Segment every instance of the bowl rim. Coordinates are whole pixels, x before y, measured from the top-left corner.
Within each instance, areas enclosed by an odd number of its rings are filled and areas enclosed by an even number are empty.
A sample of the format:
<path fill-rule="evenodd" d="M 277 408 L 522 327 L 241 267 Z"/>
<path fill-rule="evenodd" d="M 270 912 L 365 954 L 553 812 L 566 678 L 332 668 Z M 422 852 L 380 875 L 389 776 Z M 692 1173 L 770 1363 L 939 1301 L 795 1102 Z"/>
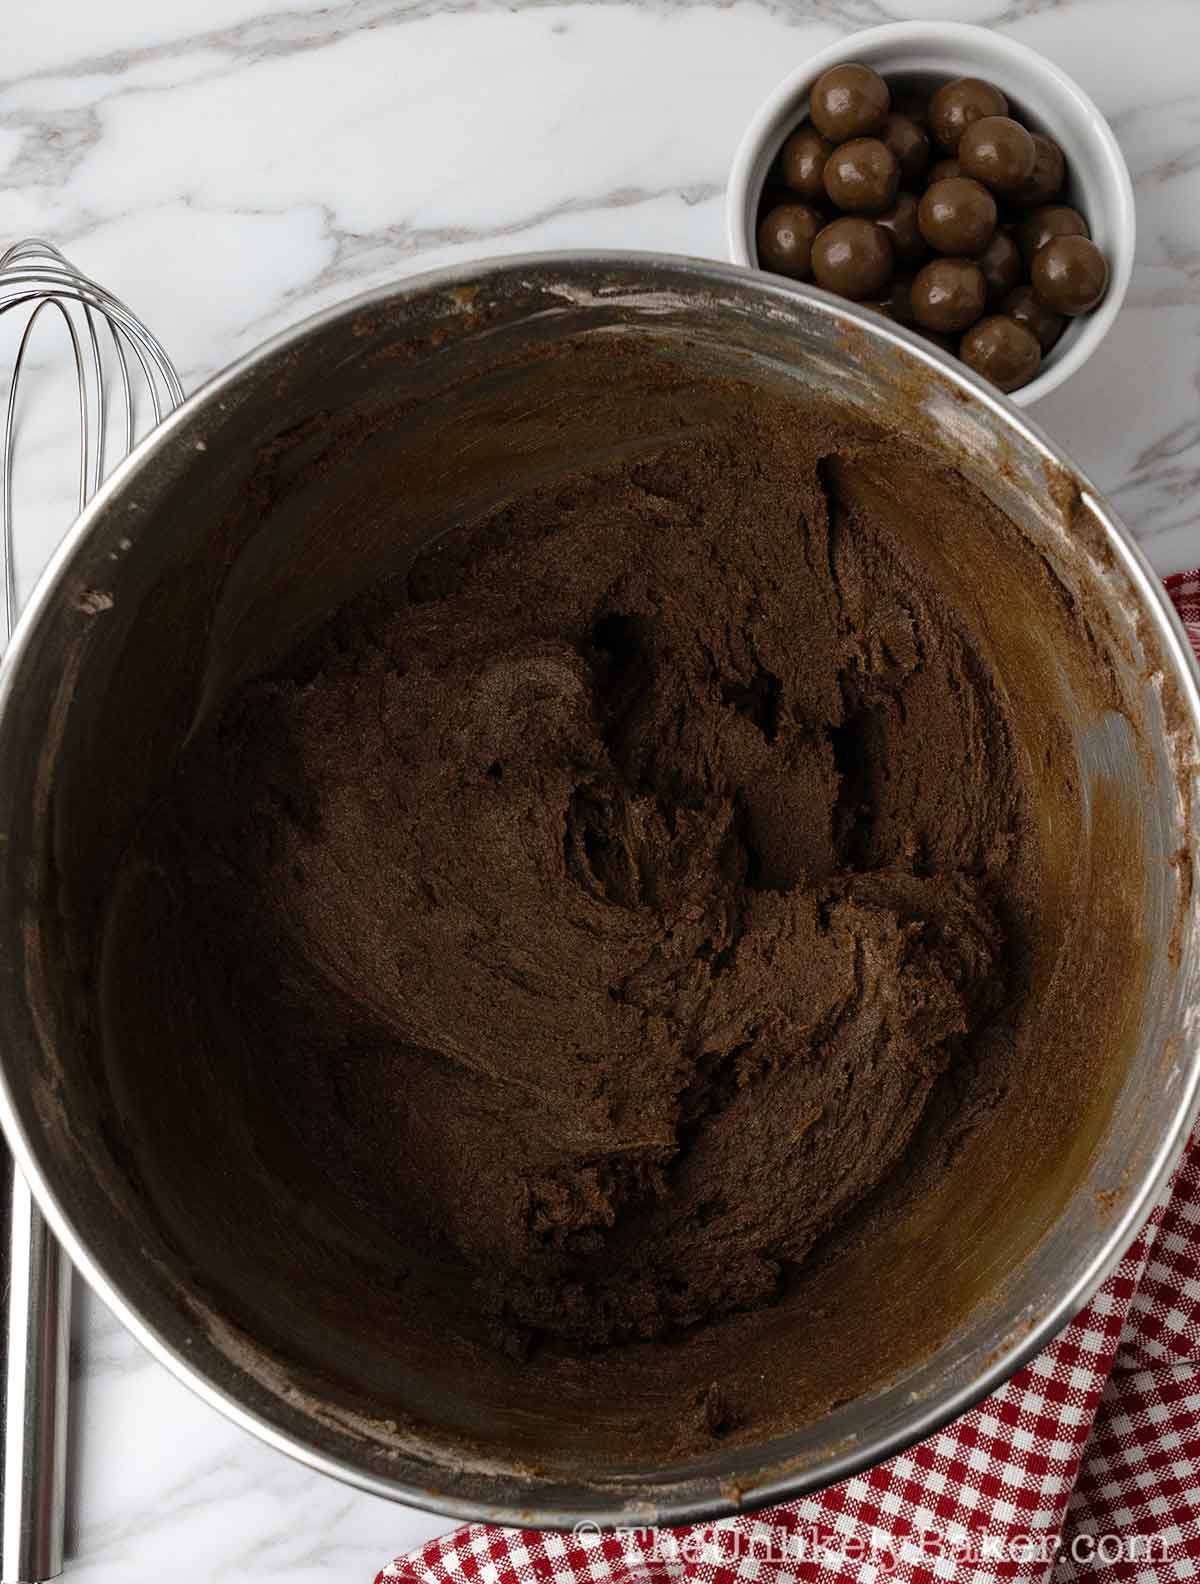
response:
<path fill-rule="evenodd" d="M 962 22 L 915 21 L 889 23 L 850 33 L 813 54 L 778 82 L 751 117 L 734 153 L 725 190 L 725 233 L 729 258 L 735 263 L 758 271 L 750 221 L 751 181 L 755 164 L 778 119 L 806 98 L 817 75 L 865 51 L 869 64 L 887 69 L 880 57 L 893 48 L 911 47 L 926 41 L 959 45 L 964 57 L 975 56 L 982 70 L 991 61 L 1036 77 L 1049 94 L 1070 102 L 1086 118 L 1110 181 L 1115 204 L 1111 217 L 1113 229 L 1108 290 L 1100 306 L 1086 317 L 1083 330 L 1061 356 L 1051 359 L 1029 383 L 1009 395 L 1016 406 L 1029 406 L 1047 396 L 1078 371 L 1104 339 L 1120 311 L 1132 277 L 1136 244 L 1136 212 L 1131 176 L 1110 124 L 1091 98 L 1066 71 L 1034 48 L 985 26 Z"/>
<path fill-rule="evenodd" d="M 1091 1258 L 1028 1325 L 1012 1328 L 969 1384 L 923 1401 L 902 1431 L 884 1432 L 832 1453 L 815 1468 L 780 1468 L 744 1493 L 723 1483 L 711 1496 L 686 1494 L 657 1503 L 647 1520 L 635 1486 L 605 1488 L 605 1501 L 571 1506 L 535 1498 L 521 1505 L 475 1500 L 379 1473 L 304 1438 L 218 1384 L 184 1347 L 148 1320 L 77 1229 L 42 1165 L 43 1145 L 19 1103 L 11 1078 L 11 1058 L 0 1059 L 0 1125 L 17 1164 L 57 1239 L 94 1292 L 158 1362 L 210 1406 L 260 1440 L 310 1468 L 363 1491 L 459 1521 L 490 1522 L 519 1528 L 591 1531 L 646 1522 L 666 1526 L 731 1517 L 826 1488 L 911 1448 L 981 1402 L 1039 1352 L 1076 1314 L 1115 1268 L 1144 1223 L 1182 1154 L 1200 1102 L 1200 1045 L 1184 1040 L 1180 1058 L 1186 1067 L 1173 1099 L 1169 1123 L 1123 1209 L 1108 1218 Z M 961 397 L 983 403 L 1047 460 L 1062 465 L 1062 452 L 1044 430 L 967 366 L 861 306 L 796 282 L 719 261 L 643 251 L 574 249 L 500 256 L 443 267 L 376 286 L 312 313 L 250 349 L 211 378 L 143 438 L 102 485 L 69 529 L 35 584 L 0 663 L 0 751 L 32 635 L 65 591 L 76 556 L 119 496 L 135 483 L 144 468 L 208 411 L 223 409 L 225 397 L 249 371 L 341 320 L 351 325 L 359 315 L 525 273 L 562 271 L 562 292 L 603 305 L 607 294 L 593 283 L 606 272 L 629 278 L 629 289 L 646 298 L 656 294 L 637 280 L 648 270 L 676 276 L 682 287 L 728 287 L 787 304 L 811 298 L 849 330 L 883 339 L 960 388 Z M 1070 466 L 1118 564 L 1135 588 L 1179 683 L 1185 715 L 1200 738 L 1200 668 L 1174 605 L 1132 534 L 1083 473 Z"/>

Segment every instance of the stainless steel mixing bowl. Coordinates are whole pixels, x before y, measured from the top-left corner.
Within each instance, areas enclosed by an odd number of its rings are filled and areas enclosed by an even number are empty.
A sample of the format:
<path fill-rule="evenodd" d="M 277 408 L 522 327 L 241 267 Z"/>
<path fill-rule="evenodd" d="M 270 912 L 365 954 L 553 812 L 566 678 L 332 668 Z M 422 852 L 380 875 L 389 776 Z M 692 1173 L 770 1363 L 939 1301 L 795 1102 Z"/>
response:
<path fill-rule="evenodd" d="M 424 1508 L 521 1524 L 690 1520 L 816 1488 L 891 1454 L 975 1403 L 1046 1342 L 1110 1271 L 1164 1183 L 1186 1137 L 1197 1087 L 1200 898 L 1192 890 L 1199 706 L 1193 661 L 1162 589 L 1121 524 L 1033 424 L 964 370 L 874 315 L 781 281 L 705 262 L 632 255 L 517 258 L 408 281 L 317 316 L 245 357 L 171 416 L 112 477 L 70 532 L 29 603 L 0 675 L 0 1073 L 5 1131 L 53 1226 L 85 1276 L 162 1362 L 238 1423 L 318 1469 Z M 785 1304 L 741 1323 L 738 1349 L 706 1355 L 616 1349 L 597 1372 L 493 1354 L 456 1335 L 430 1336 L 376 1266 L 333 1247 L 318 1190 L 271 1186 L 241 1093 L 212 1082 L 195 1017 L 150 957 L 101 1005 L 98 930 L 116 857 L 193 725 L 359 587 L 406 564 L 434 534 L 534 479 L 641 446 L 750 385 L 879 416 L 939 451 L 1018 525 L 1018 555 L 933 523 L 926 546 L 953 596 L 993 623 L 1000 674 L 1027 722 L 1022 749 L 1047 780 L 1045 910 L 1074 955 L 1045 961 L 1037 997 L 1058 1014 L 1064 1049 L 1033 1049 L 1016 1092 L 960 1147 L 941 1193 L 824 1279 L 837 1296 L 832 1316 Z M 775 1370 L 780 1408 L 821 1395 L 827 1410 L 768 1439 L 735 1430 L 700 1456 L 672 1457 L 670 1425 L 710 1375 Z M 693 373 L 666 410 L 636 384 L 597 397 L 571 348 L 617 337 Z M 1071 762 L 1040 767 L 1039 710 L 1068 724 Z M 1090 627 L 1092 676 L 1055 645 L 1056 620 Z"/>

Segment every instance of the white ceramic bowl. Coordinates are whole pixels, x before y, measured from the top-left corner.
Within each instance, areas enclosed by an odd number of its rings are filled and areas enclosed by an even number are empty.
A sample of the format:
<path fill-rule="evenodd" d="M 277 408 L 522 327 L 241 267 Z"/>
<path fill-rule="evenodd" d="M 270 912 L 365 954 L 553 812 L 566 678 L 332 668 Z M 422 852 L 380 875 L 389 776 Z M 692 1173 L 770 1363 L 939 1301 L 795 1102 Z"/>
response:
<path fill-rule="evenodd" d="M 856 33 L 817 53 L 780 83 L 752 119 L 735 154 L 726 194 L 726 231 L 732 261 L 756 268 L 756 216 L 766 176 L 784 140 L 807 113 L 811 86 L 828 67 L 851 60 L 869 64 L 887 78 L 894 92 L 930 88 L 961 75 L 977 76 L 995 83 L 1007 95 L 1014 114 L 1032 129 L 1054 138 L 1064 150 L 1069 178 L 1062 198 L 1085 214 L 1094 239 L 1109 263 L 1110 279 L 1106 296 L 1093 313 L 1073 319 L 1045 359 L 1037 376 L 1010 398 L 1025 407 L 1048 394 L 1082 366 L 1104 337 L 1118 313 L 1132 272 L 1136 233 L 1133 194 L 1128 170 L 1110 127 L 1089 97 L 1059 68 L 1033 50 L 987 28 L 949 22 L 912 22 L 886 25 Z"/>

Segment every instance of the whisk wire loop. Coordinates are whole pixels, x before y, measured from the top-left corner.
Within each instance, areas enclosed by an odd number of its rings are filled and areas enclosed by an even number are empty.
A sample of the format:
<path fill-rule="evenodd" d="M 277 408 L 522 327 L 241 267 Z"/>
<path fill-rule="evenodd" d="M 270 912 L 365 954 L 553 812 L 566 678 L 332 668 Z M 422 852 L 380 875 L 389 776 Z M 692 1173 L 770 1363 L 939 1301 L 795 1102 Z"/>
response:
<path fill-rule="evenodd" d="M 29 238 L 10 247 L 0 257 L 0 314 L 28 309 L 10 372 L 0 444 L 0 577 L 3 583 L 4 642 L 11 632 L 17 615 L 13 509 L 13 483 L 19 393 L 33 327 L 48 308 L 56 310 L 67 330 L 77 381 L 79 425 L 79 474 L 78 507 L 81 511 L 107 475 L 108 390 L 115 377 L 123 422 L 123 453 L 129 453 L 137 437 L 140 393 L 148 397 L 155 426 L 184 399 L 180 379 L 162 344 L 122 301 L 75 267 L 57 247 L 41 238 Z M 136 386 L 130 354 L 142 383 Z"/>

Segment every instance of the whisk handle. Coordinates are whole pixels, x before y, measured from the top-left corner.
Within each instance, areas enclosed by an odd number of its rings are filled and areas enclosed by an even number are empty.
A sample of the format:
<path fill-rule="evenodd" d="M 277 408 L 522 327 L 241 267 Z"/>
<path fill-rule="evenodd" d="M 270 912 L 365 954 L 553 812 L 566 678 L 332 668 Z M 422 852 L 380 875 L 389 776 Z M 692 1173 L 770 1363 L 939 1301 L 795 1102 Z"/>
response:
<path fill-rule="evenodd" d="M 0 1224 L 0 1312 L 6 1356 L 0 1382 L 3 1399 L 3 1443 L 0 1449 L 0 1584 L 40 1584 L 62 1572 L 66 1469 L 71 1267 L 58 1242 L 53 1238 L 19 1170 L 6 1150 L 0 1150 L 3 1186 Z"/>

